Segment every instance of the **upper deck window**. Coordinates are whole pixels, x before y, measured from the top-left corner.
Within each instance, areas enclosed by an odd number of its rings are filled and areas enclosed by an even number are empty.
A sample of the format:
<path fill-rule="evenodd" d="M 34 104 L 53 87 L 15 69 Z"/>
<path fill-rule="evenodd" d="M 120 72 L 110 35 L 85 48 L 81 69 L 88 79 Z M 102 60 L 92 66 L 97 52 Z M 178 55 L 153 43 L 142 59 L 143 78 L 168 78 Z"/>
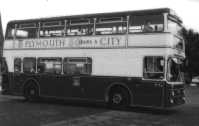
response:
<path fill-rule="evenodd" d="M 38 33 L 37 35 L 38 31 L 38 29 L 36 23 L 18 23 L 20 24 L 16 24 L 15 27 L 16 27 L 15 32 L 15 37 L 16 39 L 27 38 L 34 38 L 38 37 Z"/>
<path fill-rule="evenodd" d="M 60 21 L 51 21 L 47 22 L 43 22 L 42 24 L 42 27 L 49 27 L 62 26 L 64 24 Z"/>
<path fill-rule="evenodd" d="M 41 25 L 39 33 L 39 37 L 60 37 L 64 36 L 64 21 L 48 21 L 44 22 L 41 22 Z"/>
<path fill-rule="evenodd" d="M 129 31 L 130 33 L 141 32 L 158 32 L 163 31 L 164 27 L 163 29 L 164 24 L 163 26 L 164 22 L 164 18 L 163 15 L 133 15 L 132 17 L 131 15 L 129 26 Z"/>
<path fill-rule="evenodd" d="M 90 19 L 84 18 L 86 19 L 83 18 L 81 19 L 74 19 L 70 20 L 70 25 L 85 25 L 90 24 Z"/>
<path fill-rule="evenodd" d="M 37 38 L 38 34 L 37 35 L 38 31 L 38 30 L 35 23 L 23 23 L 21 24 L 12 24 L 8 25 L 6 35 L 6 39 L 14 39 L 14 38 L 18 39 L 33 38 Z"/>
<path fill-rule="evenodd" d="M 168 16 L 168 30 L 176 35 L 180 36 L 182 34 L 180 33 L 182 29 L 181 22 L 178 21 L 178 20 L 171 16 Z"/>
<path fill-rule="evenodd" d="M 39 34 L 40 32 L 40 37 L 60 37 L 64 36 L 64 27 L 48 27 L 44 28 L 41 28 Z"/>
<path fill-rule="evenodd" d="M 16 29 L 15 32 L 15 37 L 18 39 L 20 39 L 25 38 L 23 39 L 28 38 L 37 38 L 37 29 L 33 28 L 28 28 L 24 29 Z"/>
<path fill-rule="evenodd" d="M 175 35 L 174 44 L 174 48 L 182 50 L 185 48 L 184 45 L 184 43 L 182 33 L 182 23 L 178 18 L 174 16 L 168 15 L 168 22 L 167 20 L 168 24 L 168 31 Z"/>
<path fill-rule="evenodd" d="M 103 35 L 122 34 L 131 33 L 144 32 L 142 33 L 149 32 L 160 32 L 164 30 L 164 15 L 160 13 L 153 13 L 148 14 L 138 13 L 123 13 L 104 15 L 99 15 L 88 17 L 81 16 L 61 18 L 53 18 L 38 20 L 34 21 L 34 20 L 25 21 L 21 22 L 17 21 L 15 24 L 13 23 L 8 26 L 7 30 L 6 39 L 23 39 L 27 38 L 50 37 L 55 37 L 76 36 L 93 35 Z"/>
<path fill-rule="evenodd" d="M 80 36 L 84 35 L 82 36 L 87 35 L 91 35 L 93 34 L 93 30 L 94 24 L 93 18 L 74 18 L 76 19 L 71 19 L 68 21 L 68 25 L 66 27 L 66 36 L 69 35 L 69 36 L 82 35 Z"/>
<path fill-rule="evenodd" d="M 67 35 L 71 36 L 76 35 L 92 35 L 93 31 L 93 25 L 72 25 L 74 26 L 70 26 L 68 29 L 67 27 L 66 34 Z"/>
<path fill-rule="evenodd" d="M 120 22 L 124 21 L 123 17 L 104 17 L 106 18 L 101 18 L 100 17 L 99 22 L 103 23 L 107 23 L 106 22 L 108 23 L 113 22 Z"/>
<path fill-rule="evenodd" d="M 23 24 L 19 24 L 19 28 L 36 28 L 36 23 L 25 23 Z"/>
<path fill-rule="evenodd" d="M 15 36 L 15 25 L 13 24 L 8 24 L 6 34 L 6 39 L 13 39 Z"/>
<path fill-rule="evenodd" d="M 126 33 L 127 29 L 127 25 L 126 16 L 125 18 L 121 16 L 122 17 L 107 17 L 99 18 L 96 23 L 96 33 L 97 35 L 112 34 L 121 34 Z"/>

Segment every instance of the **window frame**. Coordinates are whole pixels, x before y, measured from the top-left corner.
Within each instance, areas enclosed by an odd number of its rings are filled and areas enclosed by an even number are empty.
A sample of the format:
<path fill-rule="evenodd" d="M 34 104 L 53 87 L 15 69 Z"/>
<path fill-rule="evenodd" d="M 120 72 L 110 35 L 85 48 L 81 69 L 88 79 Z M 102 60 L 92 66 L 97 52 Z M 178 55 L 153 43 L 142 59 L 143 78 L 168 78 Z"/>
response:
<path fill-rule="evenodd" d="M 8 68 L 7 62 L 5 57 L 1 57 L 0 60 L 0 68 L 1 74 L 9 73 L 7 72 L 9 71 Z"/>
<path fill-rule="evenodd" d="M 23 60 L 19 57 L 15 57 L 14 59 L 14 73 L 21 73 L 23 70 Z M 18 58 L 20 61 L 19 60 L 20 64 L 20 68 L 19 71 L 15 71 L 16 70 L 15 67 L 16 69 L 15 65 L 16 67 L 15 62 Z"/>
<path fill-rule="evenodd" d="M 92 74 L 92 58 L 90 57 L 64 57 L 63 60 L 63 74 L 67 75 L 90 75 Z M 80 63 L 83 63 L 84 64 L 83 68 L 86 66 L 84 65 L 88 65 L 87 68 L 88 66 L 87 70 L 85 67 L 86 70 L 86 73 L 80 73 L 78 70 L 78 73 L 73 73 L 71 74 L 71 70 L 70 73 L 70 74 L 67 72 L 67 65 L 73 64 L 77 65 L 74 63 L 78 63 L 77 61 L 68 61 L 70 60 L 84 60 L 87 62 L 81 62 L 83 61 L 79 62 Z M 67 61 L 65 61 L 66 59 Z M 76 67 L 75 69 L 77 69 Z"/>
<path fill-rule="evenodd" d="M 6 28 L 6 32 L 5 39 L 10 40 L 14 40 L 15 39 L 15 35 L 16 29 L 15 31 L 16 27 L 15 24 L 12 24 L 8 23 Z M 10 30 L 14 30 L 13 37 L 12 35 L 12 31 Z M 12 36 L 9 36 L 10 35 Z"/>
<path fill-rule="evenodd" d="M 145 80 L 158 80 L 162 81 L 165 80 L 165 75 L 166 63 L 165 56 L 157 55 L 155 56 L 144 56 L 142 62 L 143 60 L 143 64 L 142 67 L 143 65 L 142 71 L 143 69 L 142 75 L 142 79 Z M 145 59 L 148 57 L 153 57 L 154 59 L 154 57 L 158 58 L 162 58 L 164 62 L 163 69 L 163 71 L 161 72 L 156 72 L 157 73 L 163 73 L 163 78 L 147 78 L 143 75 L 146 73 L 147 73 L 149 72 L 145 72 L 145 67 L 146 63 L 145 65 Z M 150 73 L 154 73 L 154 72 L 150 72 Z"/>
<path fill-rule="evenodd" d="M 132 14 L 105 15 L 99 15 L 88 17 L 71 17 L 48 19 L 42 20 L 28 21 L 30 20 L 19 22 L 13 22 L 8 24 L 7 26 L 7 30 L 6 39 L 17 39 L 16 32 L 17 29 L 36 29 L 35 33 L 36 32 L 35 38 L 41 38 L 39 37 L 46 38 L 55 37 L 76 36 L 81 36 L 102 35 L 106 35 L 123 34 L 127 34 L 146 33 L 144 32 L 143 31 L 143 24 L 138 25 L 137 23 L 136 23 L 134 27 L 133 22 L 138 22 L 140 21 L 133 18 L 137 17 L 142 16 L 144 17 L 139 20 L 145 20 L 143 22 L 148 19 L 150 19 L 150 16 L 152 16 L 151 19 L 152 21 L 153 29 L 158 29 L 148 33 L 154 33 L 164 32 L 165 26 L 165 14 L 167 13 L 163 13 L 159 12 L 161 13 L 141 14 L 136 14 L 132 13 Z M 53 28 L 58 29 L 58 31 L 63 29 L 63 33 L 60 33 L 60 35 L 44 36 L 46 35 L 40 36 L 41 31 L 46 29 L 50 29 L 48 28 Z M 76 26 L 83 27 L 82 29 L 89 32 L 83 32 L 80 34 L 74 34 L 69 32 L 71 28 L 76 27 Z M 15 31 L 15 34 L 12 36 L 8 36 L 8 31 L 12 29 L 16 30 Z M 103 30 L 95 31 L 100 27 L 105 29 L 109 29 L 103 33 Z M 153 23 L 154 21 L 152 20 L 154 17 L 155 23 L 156 22 L 162 22 L 160 27 L 157 23 L 155 24 Z M 28 37 L 26 38 L 21 38 L 24 39 L 33 39 L 33 37 Z M 155 16 L 160 16 L 160 18 L 159 18 Z M 109 28 L 113 28 L 110 31 Z"/>
<path fill-rule="evenodd" d="M 177 74 L 180 74 L 180 79 L 182 80 L 178 81 L 180 80 L 175 81 L 177 80 L 173 81 L 170 79 L 169 81 L 168 77 L 169 79 L 169 75 L 168 75 L 170 71 L 170 66 L 169 68 L 170 64 L 169 66 L 169 61 L 171 61 L 175 63 L 176 66 L 176 64 L 179 65 L 182 65 L 184 63 L 179 64 L 176 63 L 173 61 L 173 58 L 175 58 L 180 61 L 182 62 L 181 59 L 182 61 L 181 57 L 176 56 L 178 57 L 174 56 L 170 56 L 167 58 L 166 69 L 165 75 L 166 74 L 165 76 L 167 77 L 165 77 L 167 82 L 171 83 L 178 82 L 182 82 L 184 80 L 183 75 L 183 70 L 182 72 L 181 69 L 182 68 L 179 68 L 181 66 L 178 66 L 178 70 L 179 69 L 180 69 L 180 70 L 181 71 L 178 71 L 179 73 Z"/>
<path fill-rule="evenodd" d="M 37 73 L 40 74 L 48 74 L 59 75 L 63 74 L 63 61 L 62 57 L 38 57 L 37 60 Z M 44 72 L 39 72 L 38 70 L 39 68 L 38 67 L 40 64 L 40 60 L 43 60 L 41 59 L 48 60 L 56 60 L 56 58 L 58 62 L 60 59 L 60 62 L 61 68 L 59 73 L 49 72 L 45 72 L 45 69 Z M 54 67 L 53 70 L 55 70 Z"/>
<path fill-rule="evenodd" d="M 164 13 L 158 13 L 154 14 L 149 14 L 135 15 L 131 15 L 129 21 L 129 27 L 128 31 L 129 29 L 129 34 L 136 34 L 143 33 L 141 34 L 146 33 L 160 33 L 164 32 L 165 27 L 164 24 L 165 23 L 164 18 Z M 156 26 L 160 24 L 153 25 L 155 24 L 153 23 L 150 25 L 153 26 L 153 31 L 148 32 L 142 31 L 144 30 L 144 26 L 146 21 L 150 19 L 149 17 L 151 16 L 161 16 L 161 19 L 158 19 L 162 21 L 162 25 L 161 23 L 162 26 L 161 30 L 155 30 Z M 135 21 L 135 19 L 133 18 L 138 17 L 140 16 L 143 16 L 145 20 L 142 21 L 145 23 L 139 24 L 141 25 L 136 25 L 134 26 L 133 24 Z M 132 30 L 137 30 L 136 32 L 132 32 Z M 137 29 L 132 29 L 132 27 L 135 27 Z M 152 22 L 153 22 L 153 20 L 149 20 Z M 137 28 L 140 27 L 140 29 Z"/>
<path fill-rule="evenodd" d="M 24 57 L 22 61 L 23 65 L 22 66 L 23 68 L 22 69 L 23 73 L 29 74 L 33 74 L 37 73 L 37 58 L 35 57 Z M 26 72 L 28 71 L 25 72 L 24 70 L 25 66 L 24 68 L 25 62 L 24 64 L 25 60 L 24 62 L 25 59 L 34 59 L 35 61 L 34 65 L 33 69 L 34 67 L 34 72 Z"/>
<path fill-rule="evenodd" d="M 110 16 L 100 17 L 96 18 L 95 27 L 95 34 L 98 35 L 108 35 L 123 34 L 127 34 L 128 32 L 128 16 L 121 15 L 119 16 Z M 101 31 L 102 30 L 97 31 L 97 29 L 110 29 L 112 30 L 107 30 Z M 109 32 L 111 33 L 105 33 L 108 31 Z M 116 28 L 116 30 L 114 30 L 112 29 Z M 121 28 L 122 28 L 122 30 L 118 30 Z M 116 19 L 118 20 L 113 20 Z M 106 32 L 104 33 L 102 32 Z"/>

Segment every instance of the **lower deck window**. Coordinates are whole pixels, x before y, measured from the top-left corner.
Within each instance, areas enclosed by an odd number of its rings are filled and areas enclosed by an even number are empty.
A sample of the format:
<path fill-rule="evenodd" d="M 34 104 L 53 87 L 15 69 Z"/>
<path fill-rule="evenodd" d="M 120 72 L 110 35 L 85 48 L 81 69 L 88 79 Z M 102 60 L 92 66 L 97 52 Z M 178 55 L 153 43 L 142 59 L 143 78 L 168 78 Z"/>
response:
<path fill-rule="evenodd" d="M 89 58 L 66 58 L 65 57 L 64 62 L 63 70 L 65 74 L 73 75 L 74 74 L 91 74 L 91 70 L 92 66 L 91 67 L 92 62 L 91 64 L 91 59 Z"/>
<path fill-rule="evenodd" d="M 21 72 L 21 58 L 15 58 L 14 61 L 14 72 L 19 73 L 17 72 Z"/>
<path fill-rule="evenodd" d="M 164 61 L 163 57 L 157 56 L 148 56 L 144 58 L 144 78 L 147 79 L 163 79 L 164 77 Z"/>
<path fill-rule="evenodd" d="M 24 58 L 23 63 L 23 72 L 26 73 L 35 73 L 36 71 L 36 58 Z"/>
<path fill-rule="evenodd" d="M 3 73 L 7 73 L 8 72 L 8 68 L 7 63 L 5 57 L 1 57 L 0 60 L 0 67 L 1 75 Z"/>
<path fill-rule="evenodd" d="M 50 73 L 57 74 L 61 74 L 62 68 L 62 59 L 60 58 L 39 58 L 38 61 L 37 69 L 38 73 Z"/>

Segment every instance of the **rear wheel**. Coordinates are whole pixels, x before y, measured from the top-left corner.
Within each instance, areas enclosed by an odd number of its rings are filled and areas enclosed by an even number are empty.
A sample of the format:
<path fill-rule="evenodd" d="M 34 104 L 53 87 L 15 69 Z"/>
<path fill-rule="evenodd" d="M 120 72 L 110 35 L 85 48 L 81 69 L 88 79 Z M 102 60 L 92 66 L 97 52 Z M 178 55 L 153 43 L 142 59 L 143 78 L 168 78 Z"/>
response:
<path fill-rule="evenodd" d="M 129 106 L 130 102 L 130 97 L 128 92 L 129 91 L 123 88 L 115 88 L 111 90 L 109 94 L 109 104 L 110 106 L 116 108 L 114 107 L 118 108 L 125 107 Z"/>
<path fill-rule="evenodd" d="M 24 95 L 26 99 L 26 100 L 30 101 L 34 101 L 38 99 L 39 95 L 37 86 L 35 84 L 31 83 L 32 84 L 28 84 L 25 88 L 24 91 Z"/>

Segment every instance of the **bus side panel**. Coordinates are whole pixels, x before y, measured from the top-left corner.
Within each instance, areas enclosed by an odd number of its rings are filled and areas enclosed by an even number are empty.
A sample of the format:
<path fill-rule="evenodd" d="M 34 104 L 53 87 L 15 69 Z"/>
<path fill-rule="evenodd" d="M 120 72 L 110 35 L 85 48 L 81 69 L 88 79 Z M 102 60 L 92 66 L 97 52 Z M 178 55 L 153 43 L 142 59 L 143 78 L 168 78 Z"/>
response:
<path fill-rule="evenodd" d="M 135 95 L 136 93 L 135 99 L 134 97 L 134 102 L 136 105 L 151 106 L 161 106 L 163 105 L 164 91 L 164 86 L 165 84 L 161 82 L 148 80 L 145 80 L 141 81 L 142 82 L 136 84 Z"/>
<path fill-rule="evenodd" d="M 63 97 L 63 81 L 60 76 L 62 75 L 45 74 L 39 74 L 36 76 L 36 80 L 37 79 L 40 90 L 40 94 L 41 96 L 50 97 Z"/>
<path fill-rule="evenodd" d="M 46 97 L 51 97 L 67 99 L 68 98 L 83 98 L 82 91 L 80 87 L 78 85 L 74 84 L 73 76 L 71 75 L 63 75 L 45 74 L 44 74 L 37 75 L 37 77 L 38 83 L 40 87 L 40 95 Z"/>
<path fill-rule="evenodd" d="M 14 95 L 23 96 L 24 94 L 24 85 L 27 80 L 30 79 L 34 78 L 34 75 L 32 74 L 16 73 L 10 73 L 10 86 L 9 88 L 13 96 Z"/>
<path fill-rule="evenodd" d="M 23 95 L 23 84 L 27 77 L 27 76 L 23 74 L 21 74 L 17 73 L 19 74 L 14 73 L 16 74 L 9 72 L 11 73 L 3 74 L 2 92 L 2 94 L 15 95 L 19 96 Z"/>
<path fill-rule="evenodd" d="M 111 79 L 107 77 L 99 77 L 93 76 L 95 77 L 90 76 L 88 77 L 81 77 L 81 86 L 84 90 L 82 91 L 84 91 L 84 95 L 86 99 L 97 101 L 103 101 L 105 98 L 105 92 L 108 87 L 111 83 Z"/>
<path fill-rule="evenodd" d="M 120 85 L 126 88 L 129 92 L 131 99 L 132 103 L 134 97 L 137 97 L 135 84 L 139 82 L 140 84 L 140 78 L 132 78 L 129 81 L 127 77 L 118 77 L 100 76 L 90 76 L 88 77 L 82 77 L 81 80 L 81 87 L 84 88 L 84 92 L 85 98 L 87 98 L 91 100 L 98 101 L 104 101 L 105 99 L 105 95 L 109 95 L 107 94 L 111 86 L 112 87 L 113 87 L 117 85 Z"/>

